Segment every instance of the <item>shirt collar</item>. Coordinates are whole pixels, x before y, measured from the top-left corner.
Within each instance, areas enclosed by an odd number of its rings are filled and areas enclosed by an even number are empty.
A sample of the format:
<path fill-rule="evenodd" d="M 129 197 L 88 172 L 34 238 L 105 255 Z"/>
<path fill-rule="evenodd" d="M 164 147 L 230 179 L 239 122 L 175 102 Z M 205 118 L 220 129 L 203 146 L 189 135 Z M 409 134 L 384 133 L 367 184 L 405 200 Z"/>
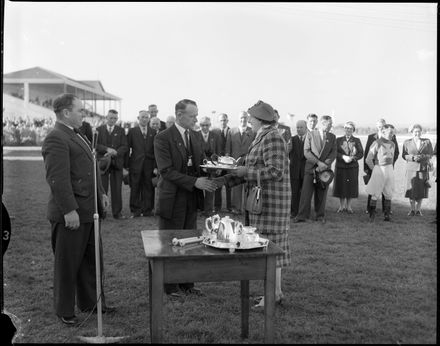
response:
<path fill-rule="evenodd" d="M 176 122 L 175 124 L 181 135 L 184 140 L 185 140 L 185 131 L 186 129 L 181 126 Z"/>
<path fill-rule="evenodd" d="M 62 124 L 67 127 L 73 131 L 74 131 L 74 128 L 70 125 L 66 124 L 65 122 L 61 120 L 57 120 L 57 122 Z"/>

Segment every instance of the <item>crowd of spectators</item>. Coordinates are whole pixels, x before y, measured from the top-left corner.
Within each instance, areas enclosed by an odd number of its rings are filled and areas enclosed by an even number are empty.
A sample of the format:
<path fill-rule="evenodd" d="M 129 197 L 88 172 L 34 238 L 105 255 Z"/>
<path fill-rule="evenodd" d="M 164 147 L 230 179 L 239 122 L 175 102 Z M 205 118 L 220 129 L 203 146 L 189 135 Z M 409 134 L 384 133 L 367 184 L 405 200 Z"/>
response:
<path fill-rule="evenodd" d="M 19 145 L 28 146 L 37 145 L 41 145 L 46 136 L 53 127 L 55 122 L 55 118 L 33 118 L 18 116 L 19 117 L 3 118 L 3 144 L 12 146 Z"/>

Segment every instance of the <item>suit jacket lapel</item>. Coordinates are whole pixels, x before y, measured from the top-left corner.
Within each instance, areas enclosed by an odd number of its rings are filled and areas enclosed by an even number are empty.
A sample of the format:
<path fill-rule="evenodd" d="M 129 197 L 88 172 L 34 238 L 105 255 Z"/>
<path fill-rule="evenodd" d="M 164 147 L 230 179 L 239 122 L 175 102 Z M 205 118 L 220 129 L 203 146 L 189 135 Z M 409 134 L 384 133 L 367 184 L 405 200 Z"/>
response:
<path fill-rule="evenodd" d="M 173 141 L 174 141 L 177 148 L 181 154 L 184 162 L 186 162 L 186 149 L 181 135 L 179 131 L 175 125 L 171 127 L 172 131 Z"/>
<path fill-rule="evenodd" d="M 89 158 L 93 161 L 93 157 L 92 154 L 91 149 L 84 140 L 79 137 L 80 135 L 76 133 L 65 125 L 57 122 L 55 126 L 57 128 L 64 132 L 70 136 L 71 140 L 78 144 L 86 153 Z"/>

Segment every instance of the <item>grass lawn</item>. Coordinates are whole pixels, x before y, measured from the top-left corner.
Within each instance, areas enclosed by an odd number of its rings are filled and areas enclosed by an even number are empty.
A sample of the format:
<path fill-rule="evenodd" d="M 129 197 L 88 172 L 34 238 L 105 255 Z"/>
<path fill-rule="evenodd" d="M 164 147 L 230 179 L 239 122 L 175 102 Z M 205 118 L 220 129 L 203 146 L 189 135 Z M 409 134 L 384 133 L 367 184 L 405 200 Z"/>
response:
<path fill-rule="evenodd" d="M 292 225 L 289 233 L 293 265 L 283 270 L 283 289 L 286 299 L 275 313 L 275 343 L 436 343 L 437 307 L 437 226 L 428 222 L 435 218 L 436 184 L 433 180 L 429 199 L 423 201 L 423 217 L 407 217 L 409 202 L 403 198 L 404 162 L 400 157 L 396 164 L 396 197 L 393 201 L 392 222 L 384 222 L 379 214 L 374 224 L 368 223 L 368 216 L 364 213 L 366 198 L 361 179 L 360 196 L 353 204 L 355 215 L 337 214 L 338 200 L 329 194 L 327 205 L 327 224 L 311 222 Z M 77 343 L 79 336 L 97 336 L 97 315 L 76 314 L 84 321 L 79 327 L 70 328 L 61 324 L 54 314 L 52 299 L 53 257 L 50 244 L 50 226 L 46 218 L 46 205 L 49 191 L 42 161 L 10 161 L 4 160 L 4 189 L 3 201 L 12 217 L 12 238 L 4 258 L 4 310 L 12 315 L 19 329 L 16 343 Z M 126 336 L 121 343 L 149 343 L 148 282 L 148 269 L 142 246 L 140 231 L 157 228 L 157 220 L 153 217 L 122 221 L 115 221 L 110 217 L 103 222 L 102 229 L 104 246 L 105 278 L 104 290 L 109 304 L 118 308 L 116 315 L 103 315 L 104 336 Z M 183 301 L 172 301 L 165 298 L 164 312 L 165 316 L 164 343 L 263 343 L 264 323 L 263 312 L 250 310 L 250 339 L 240 339 L 240 319 L 239 282 L 223 283 L 197 283 L 206 295 L 200 298 L 189 296 Z M 260 295 L 264 289 L 261 281 L 250 281 L 250 295 Z M 123 185 L 124 212 L 128 216 L 128 187 Z M 205 220 L 199 217 L 198 226 L 202 229 Z"/>

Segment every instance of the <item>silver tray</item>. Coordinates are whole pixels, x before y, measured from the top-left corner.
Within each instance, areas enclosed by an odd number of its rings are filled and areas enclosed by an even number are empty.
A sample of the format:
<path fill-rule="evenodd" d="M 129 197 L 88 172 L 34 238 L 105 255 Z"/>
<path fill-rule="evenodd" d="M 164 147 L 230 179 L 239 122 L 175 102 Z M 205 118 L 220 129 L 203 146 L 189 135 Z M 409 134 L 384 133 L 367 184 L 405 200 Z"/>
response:
<path fill-rule="evenodd" d="M 211 243 L 208 239 L 203 239 L 202 244 L 212 247 L 220 249 L 236 250 L 245 250 L 261 248 L 267 247 L 268 243 L 269 245 L 269 240 L 264 238 L 260 238 L 259 241 L 253 242 L 249 242 L 239 246 L 237 246 L 237 243 L 215 241 Z"/>
<path fill-rule="evenodd" d="M 239 166 L 234 165 L 220 164 L 213 165 L 211 164 L 201 164 L 200 167 L 212 170 L 236 170 Z"/>

